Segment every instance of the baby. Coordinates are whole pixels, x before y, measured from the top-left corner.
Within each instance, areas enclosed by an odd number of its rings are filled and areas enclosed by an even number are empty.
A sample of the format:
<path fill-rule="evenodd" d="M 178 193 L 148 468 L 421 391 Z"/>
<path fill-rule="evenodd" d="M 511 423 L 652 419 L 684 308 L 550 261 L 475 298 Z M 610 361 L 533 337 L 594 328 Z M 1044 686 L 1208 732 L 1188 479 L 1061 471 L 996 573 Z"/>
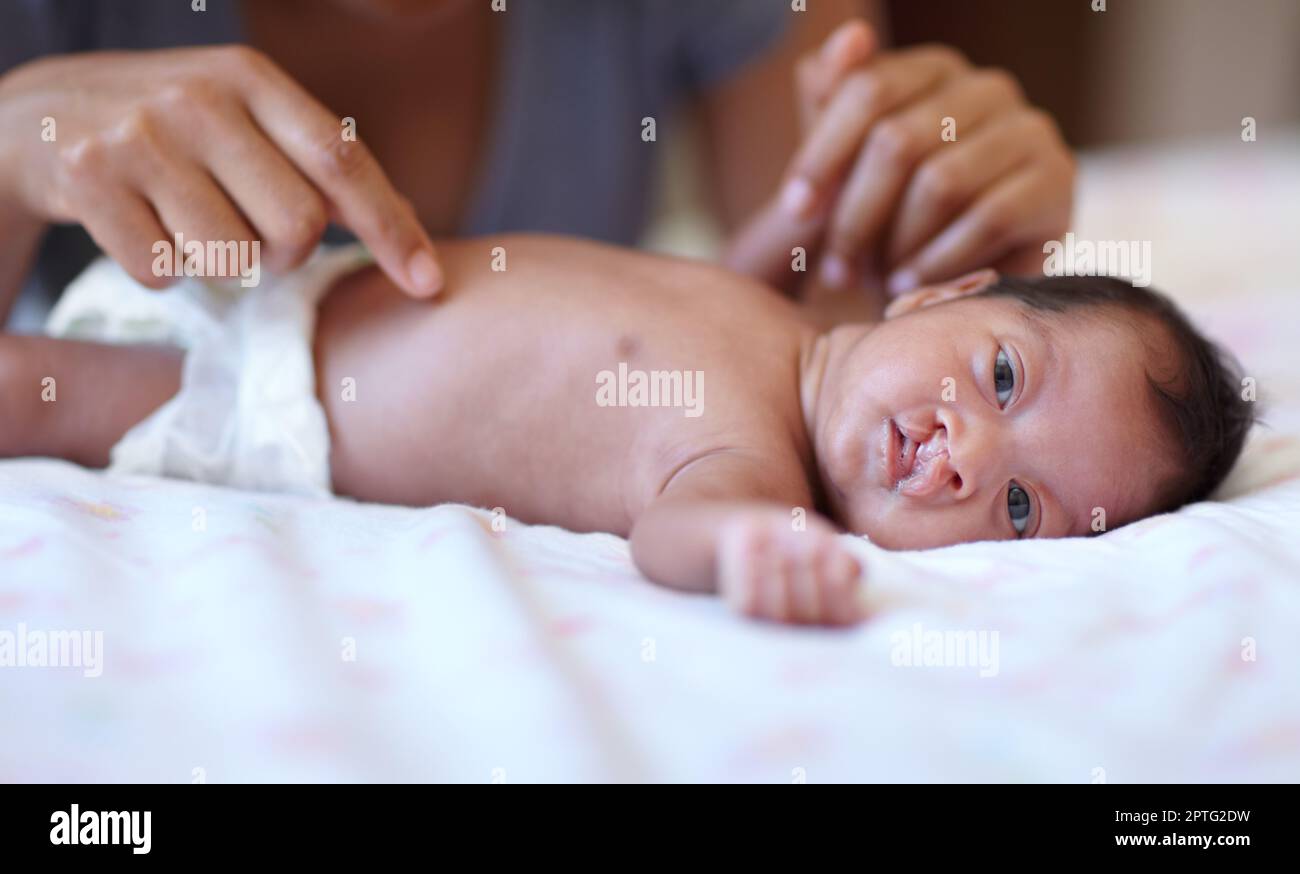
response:
<path fill-rule="evenodd" d="M 792 622 L 846 624 L 861 620 L 861 566 L 837 532 L 847 529 L 887 548 L 916 549 L 968 541 L 1085 535 L 1204 498 L 1220 483 L 1238 456 L 1251 420 L 1232 362 L 1194 330 L 1167 299 L 1119 280 L 1089 277 L 1009 279 L 984 270 L 898 298 L 879 324 L 844 324 L 822 333 L 803 320 L 799 308 L 758 283 L 715 267 L 562 238 L 515 236 L 442 243 L 447 289 L 434 301 L 410 300 L 374 267 L 335 267 L 316 293 L 292 286 L 253 289 L 249 305 L 282 308 L 255 316 L 206 303 L 230 338 L 189 361 L 176 347 L 13 336 L 0 338 L 0 455 L 52 455 L 95 466 L 144 458 L 155 470 L 266 488 L 293 488 L 294 484 L 257 478 L 287 459 L 336 493 L 368 501 L 416 505 L 457 502 L 502 509 L 517 520 L 627 536 L 636 565 L 654 581 L 682 589 L 718 591 L 745 614 Z M 183 403 L 221 366 L 264 369 L 196 403 Z M 264 392 L 279 420 L 230 428 Z M 282 327 L 283 306 L 300 300 L 299 329 Z M 275 342 L 240 340 L 248 332 L 274 330 Z M 57 384 L 57 404 L 41 401 L 42 385 Z M 300 364 L 306 380 L 298 398 L 290 376 Z M 194 447 L 212 433 L 225 434 L 217 446 Z M 147 293 L 160 301 L 185 292 Z"/>

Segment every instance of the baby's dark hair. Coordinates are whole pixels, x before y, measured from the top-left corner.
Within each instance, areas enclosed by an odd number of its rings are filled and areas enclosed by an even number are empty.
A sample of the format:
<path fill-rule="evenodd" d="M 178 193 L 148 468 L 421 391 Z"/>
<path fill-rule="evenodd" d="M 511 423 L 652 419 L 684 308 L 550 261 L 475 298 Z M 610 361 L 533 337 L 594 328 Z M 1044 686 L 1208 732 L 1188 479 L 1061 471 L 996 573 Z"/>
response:
<path fill-rule="evenodd" d="M 1165 330 L 1175 352 L 1178 378 L 1161 382 L 1148 372 L 1148 380 L 1156 400 L 1156 411 L 1182 450 L 1181 473 L 1158 499 L 1152 513 L 1166 512 L 1206 498 L 1223 482 L 1241 453 L 1248 432 L 1255 421 L 1254 402 L 1243 399 L 1241 367 L 1233 356 L 1201 334 L 1168 297 L 1148 288 L 1135 286 L 1126 280 L 1102 276 L 1059 276 L 1031 278 L 1003 277 L 981 292 L 979 296 L 1012 298 L 1033 310 L 1061 314 L 1075 309 L 1108 307 L 1153 319 Z"/>

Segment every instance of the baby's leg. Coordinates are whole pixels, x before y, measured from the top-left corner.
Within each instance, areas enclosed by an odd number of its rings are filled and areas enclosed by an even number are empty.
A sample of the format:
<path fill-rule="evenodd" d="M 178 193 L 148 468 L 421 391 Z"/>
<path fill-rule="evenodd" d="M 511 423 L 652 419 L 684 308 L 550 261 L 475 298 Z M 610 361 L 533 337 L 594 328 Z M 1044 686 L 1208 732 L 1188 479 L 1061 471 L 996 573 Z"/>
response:
<path fill-rule="evenodd" d="M 108 463 L 110 449 L 134 426 L 176 394 L 180 387 L 184 352 L 180 348 L 160 346 L 128 346 L 34 336 L 0 334 L 0 457 L 42 456 L 63 458 L 87 466 L 104 467 Z"/>

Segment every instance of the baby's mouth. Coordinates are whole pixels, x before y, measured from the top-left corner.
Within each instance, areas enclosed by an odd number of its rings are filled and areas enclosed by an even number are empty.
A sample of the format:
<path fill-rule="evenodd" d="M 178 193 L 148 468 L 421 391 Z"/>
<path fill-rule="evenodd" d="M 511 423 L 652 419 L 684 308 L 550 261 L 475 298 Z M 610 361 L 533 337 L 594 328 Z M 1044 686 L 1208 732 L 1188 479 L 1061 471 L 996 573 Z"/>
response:
<path fill-rule="evenodd" d="M 895 420 L 890 419 L 887 424 L 889 432 L 886 443 L 886 463 L 891 490 L 904 495 L 919 497 L 933 493 L 942 483 L 944 475 L 942 460 L 948 457 L 946 428 L 940 426 L 923 438 L 902 429 Z"/>
<path fill-rule="evenodd" d="M 900 428 L 895 420 L 891 418 L 887 422 L 887 430 L 885 452 L 886 469 L 891 490 L 897 490 L 900 482 L 911 474 L 915 461 L 916 451 L 918 444 L 914 441 Z"/>

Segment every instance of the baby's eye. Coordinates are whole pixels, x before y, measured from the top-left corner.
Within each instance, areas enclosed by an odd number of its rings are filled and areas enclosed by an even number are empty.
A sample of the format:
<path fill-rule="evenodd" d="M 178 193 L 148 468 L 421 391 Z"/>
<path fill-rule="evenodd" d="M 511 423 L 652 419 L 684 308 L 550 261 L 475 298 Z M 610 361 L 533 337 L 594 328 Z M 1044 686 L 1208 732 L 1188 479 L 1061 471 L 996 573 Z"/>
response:
<path fill-rule="evenodd" d="M 1012 524 L 1018 535 L 1023 535 L 1027 528 L 1031 514 L 1031 504 L 1027 492 L 1014 483 L 1008 488 L 1007 501 L 1008 511 Z"/>
<path fill-rule="evenodd" d="M 993 371 L 994 375 L 995 390 L 999 406 L 1005 406 L 1009 401 L 1015 388 L 1015 374 L 1009 358 L 1004 350 L 999 349 L 996 357 Z"/>

